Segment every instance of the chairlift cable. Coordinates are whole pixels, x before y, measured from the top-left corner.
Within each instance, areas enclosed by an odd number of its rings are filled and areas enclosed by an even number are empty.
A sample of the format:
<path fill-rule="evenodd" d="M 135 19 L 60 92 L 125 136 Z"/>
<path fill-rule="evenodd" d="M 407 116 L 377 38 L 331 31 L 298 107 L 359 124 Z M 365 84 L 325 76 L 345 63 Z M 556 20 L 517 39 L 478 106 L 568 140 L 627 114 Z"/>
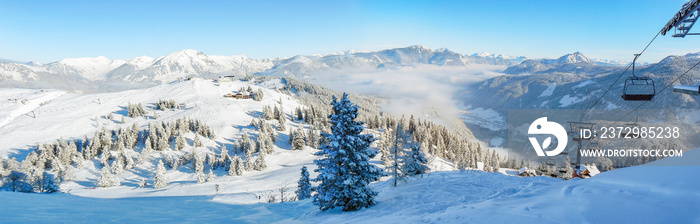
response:
<path fill-rule="evenodd" d="M 598 104 L 602 99 L 614 86 L 624 74 L 628 71 L 630 67 L 632 67 L 635 62 L 634 61 L 627 66 L 627 67 L 615 80 L 606 90 L 593 104 L 590 108 L 589 108 L 581 115 L 579 123 L 580 122 L 582 122 L 584 116 Z M 637 58 L 642 55 L 661 33 L 661 29 L 645 47 L 636 57 Z"/>
<path fill-rule="evenodd" d="M 700 64 L 700 60 L 696 63 L 685 72 L 681 75 L 679 76 L 655 94 L 653 95 L 655 96 L 662 92 L 662 91 L 666 89 L 681 78 L 687 74 L 694 68 Z M 620 121 L 627 116 L 633 112 L 638 109 L 649 101 L 644 101 L 644 102 L 631 111 L 626 114 L 618 119 L 616 120 L 619 121 Z"/>

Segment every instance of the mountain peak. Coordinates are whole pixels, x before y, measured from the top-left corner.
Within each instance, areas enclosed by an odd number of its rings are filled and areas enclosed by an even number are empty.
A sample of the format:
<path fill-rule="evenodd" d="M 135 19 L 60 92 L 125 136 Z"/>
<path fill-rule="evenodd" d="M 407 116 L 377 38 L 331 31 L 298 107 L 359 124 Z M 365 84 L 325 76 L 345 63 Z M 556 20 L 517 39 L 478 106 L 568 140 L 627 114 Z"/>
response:
<path fill-rule="evenodd" d="M 182 49 L 184 50 L 177 51 L 172 53 L 165 57 L 194 57 L 198 55 L 199 54 L 203 54 L 205 53 L 192 49 Z"/>
<path fill-rule="evenodd" d="M 592 64 L 596 64 L 580 52 L 578 51 L 573 53 L 567 54 L 556 59 L 549 59 L 543 60 L 544 65 L 545 64 L 573 64 L 577 63 Z"/>

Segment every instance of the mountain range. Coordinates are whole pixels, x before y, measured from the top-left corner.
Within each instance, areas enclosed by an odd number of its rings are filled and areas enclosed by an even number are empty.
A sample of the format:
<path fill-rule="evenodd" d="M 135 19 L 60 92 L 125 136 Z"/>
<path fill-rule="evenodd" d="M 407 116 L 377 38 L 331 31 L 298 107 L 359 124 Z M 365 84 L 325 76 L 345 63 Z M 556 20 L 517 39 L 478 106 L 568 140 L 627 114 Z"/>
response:
<path fill-rule="evenodd" d="M 545 72 L 556 66 L 586 64 L 585 71 L 589 71 L 591 66 L 599 65 L 578 52 L 564 56 L 558 59 L 543 59 L 539 60 L 529 59 L 523 56 L 512 56 L 484 53 L 465 55 L 451 51 L 445 48 L 434 50 L 418 45 L 407 47 L 390 49 L 373 52 L 349 52 L 325 55 L 300 55 L 289 58 L 255 59 L 242 55 L 232 56 L 222 56 L 208 55 L 191 49 L 174 52 L 168 55 L 155 58 L 144 56 L 123 60 L 112 60 L 105 57 L 83 58 L 69 58 L 46 64 L 36 62 L 22 63 L 6 60 L 0 60 L 0 87 L 56 88 L 93 91 L 112 91 L 150 86 L 192 76 L 207 78 L 214 78 L 225 75 L 267 75 L 279 77 L 304 77 L 309 75 L 333 71 L 358 70 L 372 70 L 420 64 L 443 66 L 467 66 L 475 64 L 510 66 L 505 72 L 511 74 Z M 575 72 L 577 68 L 569 69 Z"/>

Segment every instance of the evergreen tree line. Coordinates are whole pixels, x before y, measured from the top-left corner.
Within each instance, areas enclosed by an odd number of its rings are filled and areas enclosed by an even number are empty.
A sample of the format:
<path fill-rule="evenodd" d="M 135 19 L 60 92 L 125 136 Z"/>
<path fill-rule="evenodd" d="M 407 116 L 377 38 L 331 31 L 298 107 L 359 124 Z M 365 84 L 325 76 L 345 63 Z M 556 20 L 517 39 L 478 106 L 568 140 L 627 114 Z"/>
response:
<path fill-rule="evenodd" d="M 67 140 L 61 139 L 53 143 L 48 143 L 36 146 L 36 150 L 30 152 L 22 162 L 18 162 L 14 157 L 7 160 L 0 160 L 0 178 L 2 185 L 12 191 L 29 192 L 55 192 L 59 182 L 73 179 L 75 169 L 82 169 L 86 160 L 97 159 L 102 166 L 101 176 L 98 180 L 98 186 L 117 186 L 119 182 L 115 175 L 119 175 L 125 170 L 131 169 L 139 162 L 147 161 L 150 155 L 155 151 L 169 150 L 171 141 L 178 138 L 176 145 L 181 144 L 182 134 L 189 131 L 195 133 L 195 145 L 200 141 L 199 136 L 214 139 L 214 133 L 205 123 L 198 120 L 185 118 L 170 122 L 150 123 L 148 129 L 140 131 L 136 123 L 129 127 L 113 130 L 107 130 L 103 128 L 95 132 L 92 139 L 87 138 L 74 140 Z M 170 159 L 171 166 L 175 166 L 174 159 Z M 185 147 L 175 147 L 177 151 Z M 141 147 L 140 153 L 134 150 Z"/>
<path fill-rule="evenodd" d="M 468 140 L 445 127 L 426 120 L 416 119 L 411 115 L 407 122 L 404 116 L 399 119 L 393 116 L 385 114 L 379 114 L 374 116 L 366 121 L 368 128 L 379 130 L 384 130 L 379 146 L 382 155 L 387 155 L 391 154 L 391 146 L 397 138 L 397 130 L 405 130 L 405 135 L 414 140 L 419 147 L 421 152 L 448 160 L 455 164 L 456 168 L 462 170 L 479 168 L 477 163 L 482 163 L 484 171 L 491 172 L 496 172 L 500 168 L 509 168 L 518 169 L 524 165 L 524 161 L 516 162 L 518 158 L 503 158 L 494 151 L 483 149 L 480 144 Z M 382 158 L 383 163 L 388 159 Z"/>
<path fill-rule="evenodd" d="M 159 99 L 159 100 L 155 105 L 155 109 L 163 111 L 169 109 L 180 109 L 180 105 L 176 103 L 176 101 L 171 99 L 169 100 L 165 100 Z"/>
<path fill-rule="evenodd" d="M 132 117 L 138 117 L 143 116 L 147 113 L 146 112 L 141 103 L 136 104 L 128 103 L 127 108 L 127 116 Z"/>

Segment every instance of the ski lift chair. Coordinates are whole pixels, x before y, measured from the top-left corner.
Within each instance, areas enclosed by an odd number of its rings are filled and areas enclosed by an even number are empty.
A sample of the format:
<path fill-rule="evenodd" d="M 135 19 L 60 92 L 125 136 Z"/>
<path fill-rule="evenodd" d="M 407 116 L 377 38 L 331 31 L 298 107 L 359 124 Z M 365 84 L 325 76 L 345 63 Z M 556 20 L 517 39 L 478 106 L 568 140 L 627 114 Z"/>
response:
<path fill-rule="evenodd" d="M 622 95 L 622 99 L 626 101 L 648 101 L 652 100 L 655 94 L 655 87 L 653 79 L 646 77 L 635 76 L 635 66 L 636 60 L 639 56 L 639 54 L 635 54 L 635 57 L 632 63 L 632 76 L 627 78 L 625 81 Z"/>

